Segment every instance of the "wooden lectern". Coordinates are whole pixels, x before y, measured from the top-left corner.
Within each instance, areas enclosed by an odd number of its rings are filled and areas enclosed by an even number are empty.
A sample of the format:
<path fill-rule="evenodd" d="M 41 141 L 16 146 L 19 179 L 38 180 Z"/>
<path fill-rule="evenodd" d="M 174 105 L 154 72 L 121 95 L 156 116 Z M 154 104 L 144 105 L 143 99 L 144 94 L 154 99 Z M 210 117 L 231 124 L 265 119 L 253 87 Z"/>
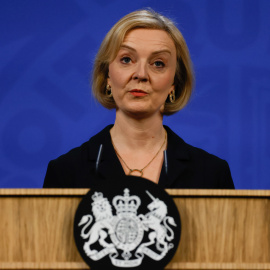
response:
<path fill-rule="evenodd" d="M 182 224 L 182 232 L 180 244 L 176 254 L 166 269 L 264 269 L 270 269 L 270 191 L 222 190 L 166 190 L 173 197 L 180 212 Z M 87 189 L 1 189 L 0 193 L 0 269 L 89 269 L 78 253 L 73 237 L 73 218 L 78 205 L 81 199 L 88 191 Z"/>

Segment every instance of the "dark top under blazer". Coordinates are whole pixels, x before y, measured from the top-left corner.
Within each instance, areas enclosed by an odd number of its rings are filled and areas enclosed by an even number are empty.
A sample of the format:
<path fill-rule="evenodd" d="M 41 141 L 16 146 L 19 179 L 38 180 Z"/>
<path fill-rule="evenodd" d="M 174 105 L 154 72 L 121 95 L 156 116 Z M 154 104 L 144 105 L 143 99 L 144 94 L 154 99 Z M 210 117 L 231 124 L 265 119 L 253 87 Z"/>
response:
<path fill-rule="evenodd" d="M 111 143 L 110 130 L 112 126 L 111 124 L 79 147 L 75 148 L 54 160 L 50 161 L 47 170 L 43 187 L 46 188 L 91 188 L 96 181 L 102 181 L 102 179 L 116 178 L 125 175 L 124 171 Z M 233 189 L 234 186 L 229 167 L 227 162 L 198 148 L 196 148 L 186 143 L 169 128 L 165 126 L 167 131 L 168 139 L 167 155 L 168 163 L 167 175 L 163 166 L 158 184 L 163 188 L 207 189 Z M 101 143 L 103 147 L 101 159 L 98 170 L 99 178 L 96 177 L 96 161 Z"/>

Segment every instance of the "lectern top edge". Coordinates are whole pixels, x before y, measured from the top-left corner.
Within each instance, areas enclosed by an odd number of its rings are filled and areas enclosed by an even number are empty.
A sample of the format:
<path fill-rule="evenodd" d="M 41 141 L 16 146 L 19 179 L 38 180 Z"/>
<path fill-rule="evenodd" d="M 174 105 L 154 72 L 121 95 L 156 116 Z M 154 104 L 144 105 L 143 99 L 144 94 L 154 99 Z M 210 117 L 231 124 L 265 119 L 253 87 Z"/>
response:
<path fill-rule="evenodd" d="M 193 196 L 198 197 L 270 197 L 270 190 L 222 190 L 214 189 L 210 190 L 196 189 L 166 189 L 168 194 L 174 197 L 189 197 Z M 0 189 L 0 197 L 7 196 L 84 196 L 90 189 Z"/>

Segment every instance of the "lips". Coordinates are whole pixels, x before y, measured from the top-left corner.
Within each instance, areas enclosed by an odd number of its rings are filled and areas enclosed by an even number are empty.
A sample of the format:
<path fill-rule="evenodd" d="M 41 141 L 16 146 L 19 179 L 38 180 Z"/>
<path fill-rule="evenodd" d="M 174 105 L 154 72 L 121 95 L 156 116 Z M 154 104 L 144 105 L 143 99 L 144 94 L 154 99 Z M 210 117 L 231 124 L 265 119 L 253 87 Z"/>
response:
<path fill-rule="evenodd" d="M 139 97 L 140 97 L 148 95 L 148 93 L 142 90 L 138 89 L 134 89 L 128 92 L 134 96 Z"/>

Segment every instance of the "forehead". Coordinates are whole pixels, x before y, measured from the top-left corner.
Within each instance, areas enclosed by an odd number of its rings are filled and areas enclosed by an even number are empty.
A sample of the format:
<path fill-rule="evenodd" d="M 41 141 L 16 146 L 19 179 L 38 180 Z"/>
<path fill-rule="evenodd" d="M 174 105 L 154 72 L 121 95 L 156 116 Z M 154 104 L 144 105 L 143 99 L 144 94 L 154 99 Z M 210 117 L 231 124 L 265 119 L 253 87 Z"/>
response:
<path fill-rule="evenodd" d="M 175 51 L 176 50 L 175 45 L 172 39 L 169 35 L 168 33 L 163 30 L 153 29 L 135 29 L 128 32 L 128 33 L 125 37 L 122 44 L 128 45 L 136 48 L 137 47 L 141 47 L 147 49 L 149 48 L 149 46 L 153 47 L 153 48 L 158 50 L 167 49 Z"/>

